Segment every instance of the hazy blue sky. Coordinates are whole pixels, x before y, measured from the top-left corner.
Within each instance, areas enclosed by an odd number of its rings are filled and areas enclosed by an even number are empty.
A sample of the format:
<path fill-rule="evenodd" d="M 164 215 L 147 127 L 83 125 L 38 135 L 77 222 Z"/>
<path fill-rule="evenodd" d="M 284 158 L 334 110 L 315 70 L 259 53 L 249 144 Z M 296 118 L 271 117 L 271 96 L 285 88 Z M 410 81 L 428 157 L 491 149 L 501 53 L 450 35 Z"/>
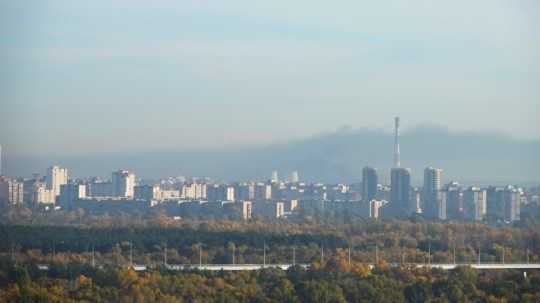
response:
<path fill-rule="evenodd" d="M 0 142 L 11 154 L 75 154 L 83 152 L 161 149 L 183 149 L 266 143 L 308 136 L 343 126 L 392 129 L 392 116 L 399 114 L 405 127 L 426 123 L 440 124 L 456 130 L 493 130 L 525 139 L 540 139 L 540 1 L 468 1 L 259 1 L 110 1 L 0 1 L 0 106 Z"/>

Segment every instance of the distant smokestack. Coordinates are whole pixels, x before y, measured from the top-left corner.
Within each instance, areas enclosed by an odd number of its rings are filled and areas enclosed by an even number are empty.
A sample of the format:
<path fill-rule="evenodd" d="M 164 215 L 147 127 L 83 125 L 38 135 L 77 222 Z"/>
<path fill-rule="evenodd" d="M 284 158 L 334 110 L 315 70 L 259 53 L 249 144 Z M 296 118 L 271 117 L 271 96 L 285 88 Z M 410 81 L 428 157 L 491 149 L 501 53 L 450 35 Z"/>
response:
<path fill-rule="evenodd" d="M 400 166 L 400 155 L 399 136 L 399 125 L 400 119 L 399 117 L 395 117 L 395 133 L 394 152 L 394 166 L 395 168 L 399 168 Z"/>

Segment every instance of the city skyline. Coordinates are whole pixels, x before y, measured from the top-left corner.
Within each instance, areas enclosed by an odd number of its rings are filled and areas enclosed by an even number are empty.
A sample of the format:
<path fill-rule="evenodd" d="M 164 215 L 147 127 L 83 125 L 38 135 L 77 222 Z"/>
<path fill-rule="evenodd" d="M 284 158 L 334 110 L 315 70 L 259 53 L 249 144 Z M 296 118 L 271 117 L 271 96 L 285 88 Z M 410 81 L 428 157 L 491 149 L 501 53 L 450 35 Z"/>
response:
<path fill-rule="evenodd" d="M 407 218 L 411 216 L 421 216 L 429 220 L 462 220 L 511 222 L 520 221 L 521 206 L 528 208 L 538 202 L 538 186 L 528 188 L 511 185 L 499 186 L 490 185 L 484 187 L 464 185 L 454 181 L 444 182 L 442 169 L 427 167 L 424 171 L 424 186 L 419 188 L 411 186 L 411 170 L 397 166 L 391 169 L 391 184 L 379 183 L 377 169 L 367 166 L 362 169 L 362 181 L 351 184 L 334 184 L 300 180 L 298 171 L 293 172 L 294 178 L 279 179 L 279 172 L 274 170 L 264 182 L 254 180 L 228 181 L 178 176 L 151 180 L 137 179 L 135 172 L 124 169 L 113 171 L 110 178 L 103 179 L 94 177 L 68 179 L 68 169 L 57 166 L 48 167 L 48 175 L 41 178 L 37 173 L 31 178 L 12 178 L 0 175 L 0 203 L 5 206 L 26 207 L 48 211 L 53 210 L 71 211 L 79 208 L 98 213 L 118 209 L 138 211 L 147 211 L 155 207 L 165 210 L 171 214 L 179 211 L 189 216 L 197 215 L 240 216 L 245 220 L 251 219 L 252 206 L 256 214 L 271 219 L 281 219 L 301 215 L 303 210 L 346 210 L 367 218 Z"/>
<path fill-rule="evenodd" d="M 137 201 L 144 202 L 137 207 L 153 207 L 159 204 L 168 202 L 185 203 L 198 201 L 198 207 L 207 202 L 227 202 L 241 210 L 244 219 L 251 219 L 252 200 L 258 201 L 255 205 L 258 213 L 271 218 L 284 218 L 289 214 L 294 214 L 300 200 L 303 209 L 308 204 L 312 206 L 321 203 L 339 203 L 340 207 L 355 209 L 364 216 L 378 218 L 381 212 L 387 218 L 405 218 L 415 214 L 433 220 L 455 219 L 484 220 L 487 216 L 508 222 L 518 221 L 520 216 L 520 206 L 526 194 L 522 188 L 509 184 L 504 187 L 498 187 L 491 184 L 481 193 L 478 184 L 462 187 L 457 181 L 450 181 L 443 187 L 443 169 L 428 166 L 423 171 L 423 186 L 418 188 L 411 183 L 411 168 L 401 167 L 400 134 L 400 117 L 394 117 L 393 160 L 390 172 L 390 185 L 384 181 L 379 183 L 379 171 L 371 166 L 363 166 L 361 183 L 356 182 L 349 185 L 341 183 L 336 185 L 321 183 L 319 179 L 300 183 L 299 170 L 292 170 L 289 180 L 281 180 L 279 170 L 272 170 L 268 179 L 263 182 L 259 180 L 225 180 L 215 181 L 210 178 L 195 179 L 176 176 L 151 180 L 137 179 L 133 171 L 123 169 L 112 171 L 112 178 L 103 180 L 95 177 L 68 180 L 68 170 L 55 165 L 48 168 L 45 180 L 35 173 L 32 179 L 14 179 L 2 177 L 1 188 L 2 199 L 13 205 L 23 204 L 23 192 L 27 194 L 24 203 L 37 205 L 41 204 L 70 209 L 80 207 L 93 209 L 97 203 L 110 207 L 121 201 L 131 203 Z M 31 189 L 24 189 L 23 184 L 31 185 Z M 46 180 L 46 191 L 42 182 Z M 488 193 L 490 203 L 486 204 Z M 161 190 L 161 185 L 165 185 L 165 190 Z M 361 187 L 353 190 L 359 183 Z"/>
<path fill-rule="evenodd" d="M 8 175 L 30 175 L 54 163 L 70 167 L 74 176 L 108 175 L 110 169 L 126 167 L 137 171 L 146 178 L 153 178 L 170 175 L 208 176 L 216 179 L 237 180 L 266 176 L 268 170 L 276 169 L 288 174 L 295 170 L 300 170 L 306 179 L 337 183 L 342 182 L 353 182 L 361 178 L 361 166 L 372 166 L 383 169 L 380 179 L 389 183 L 392 164 L 392 151 L 395 139 L 391 132 L 379 130 L 365 130 L 342 129 L 310 138 L 278 144 L 253 147 L 240 147 L 217 150 L 175 151 L 161 151 L 140 153 L 135 151 L 117 152 L 104 151 L 100 154 L 81 156 L 63 156 L 17 157 L 10 153 L 4 144 L 2 157 L 4 173 Z M 539 165 L 540 142 L 520 141 L 491 133 L 451 132 L 443 128 L 433 127 L 425 127 L 402 132 L 401 141 L 404 146 L 403 165 L 413 169 L 413 183 L 421 185 L 421 171 L 428 166 L 442 167 L 449 179 L 460 180 L 468 184 L 506 184 L 510 183 L 533 184 L 539 181 L 535 168 Z M 407 121 L 403 124 L 406 126 L 411 122 Z"/>
<path fill-rule="evenodd" d="M 9 205 L 28 205 L 71 210 L 80 207 L 95 211 L 101 208 L 111 209 L 118 205 L 133 206 L 142 210 L 163 204 L 167 205 L 182 204 L 180 208 L 187 212 L 200 211 L 203 204 L 210 202 L 218 202 L 213 207 L 219 206 L 221 215 L 230 213 L 232 207 L 234 213 L 240 212 L 244 220 L 251 219 L 251 210 L 253 206 L 259 215 L 278 219 L 297 214 L 296 209 L 325 209 L 325 202 L 337 209 L 343 208 L 370 218 L 378 218 L 381 213 L 387 218 L 406 218 L 415 214 L 431 220 L 464 219 L 481 221 L 487 218 L 512 222 L 520 219 L 520 206 L 527 196 L 526 189 L 509 184 L 503 187 L 490 185 L 480 191 L 479 184 L 462 186 L 457 181 L 448 181 L 444 187 L 443 169 L 428 166 L 423 171 L 423 187 L 415 188 L 411 181 L 412 169 L 401 166 L 400 137 L 400 117 L 394 117 L 393 160 L 390 172 L 390 185 L 385 181 L 379 182 L 379 170 L 370 166 L 363 166 L 361 183 L 345 184 L 341 183 L 334 185 L 314 180 L 300 181 L 300 174 L 298 170 L 291 171 L 290 178 L 281 179 L 279 170 L 272 170 L 268 179 L 261 182 L 257 180 L 213 180 L 204 177 L 199 180 L 180 176 L 150 180 L 138 179 L 133 171 L 122 169 L 113 171 L 110 179 L 101 180 L 95 177 L 68 179 L 68 169 L 55 165 L 48 168 L 46 178 L 34 174 L 32 179 L 2 177 L 0 181 L 1 199 Z"/>

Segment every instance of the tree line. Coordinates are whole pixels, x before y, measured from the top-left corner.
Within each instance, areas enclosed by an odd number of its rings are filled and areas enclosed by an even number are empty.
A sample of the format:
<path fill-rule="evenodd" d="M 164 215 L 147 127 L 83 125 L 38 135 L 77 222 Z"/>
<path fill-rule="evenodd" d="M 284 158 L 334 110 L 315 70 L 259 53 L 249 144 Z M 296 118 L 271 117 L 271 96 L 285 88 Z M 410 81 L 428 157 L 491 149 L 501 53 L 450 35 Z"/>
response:
<path fill-rule="evenodd" d="M 0 302 L 188 302 L 310 302 L 314 303 L 325 302 L 458 302 L 540 302 L 540 271 L 532 271 L 526 275 L 518 271 L 491 271 L 479 272 L 468 267 L 459 267 L 451 271 L 392 268 L 381 265 L 372 270 L 361 265 L 347 262 L 342 256 L 335 256 L 326 261 L 316 264 L 307 270 L 297 266 L 286 271 L 270 268 L 257 271 L 235 272 L 171 272 L 164 269 L 138 273 L 130 269 L 110 267 L 98 268 L 80 264 L 54 265 L 47 271 L 39 270 L 35 265 L 25 266 L 15 265 L 7 258 L 0 258 Z"/>
<path fill-rule="evenodd" d="M 91 256 L 100 262 L 121 265 L 126 265 L 128 255 L 133 255 L 137 263 L 160 264 L 166 256 L 171 263 L 199 263 L 203 256 L 205 263 L 231 263 L 233 258 L 239 263 L 262 263 L 263 253 L 267 254 L 268 262 L 291 263 L 294 251 L 298 263 L 310 263 L 320 259 L 321 252 L 330 256 L 344 249 L 351 250 L 352 260 L 365 263 L 373 263 L 379 258 L 391 263 L 420 263 L 427 262 L 452 263 L 476 263 L 480 257 L 481 262 L 503 262 L 511 263 L 540 262 L 540 229 L 535 226 L 523 227 L 493 227 L 481 224 L 463 223 L 446 224 L 420 221 L 400 220 L 366 220 L 348 224 L 331 225 L 302 223 L 257 221 L 249 222 L 225 221 L 183 222 L 179 224 L 157 224 L 145 226 L 121 226 L 67 225 L 61 226 L 0 224 L 0 253 L 31 262 L 47 262 L 59 259 L 79 258 L 89 262 Z"/>

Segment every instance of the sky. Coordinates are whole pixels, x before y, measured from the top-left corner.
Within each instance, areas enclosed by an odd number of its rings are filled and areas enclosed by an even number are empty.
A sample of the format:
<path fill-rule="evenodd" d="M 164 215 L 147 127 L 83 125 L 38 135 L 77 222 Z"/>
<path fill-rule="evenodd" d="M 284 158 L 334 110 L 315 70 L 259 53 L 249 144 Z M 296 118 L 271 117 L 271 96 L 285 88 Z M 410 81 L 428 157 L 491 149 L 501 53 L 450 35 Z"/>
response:
<path fill-rule="evenodd" d="M 0 142 L 5 153 L 16 155 L 75 155 L 114 151 L 185 150 L 268 144 L 307 137 L 344 127 L 392 129 L 393 116 L 400 115 L 404 129 L 424 124 L 438 124 L 453 130 L 489 130 L 525 140 L 540 140 L 540 2 L 534 0 L 512 1 L 490 0 L 464 1 L 283 1 L 165 1 L 120 0 L 96 1 L 0 1 Z"/>

